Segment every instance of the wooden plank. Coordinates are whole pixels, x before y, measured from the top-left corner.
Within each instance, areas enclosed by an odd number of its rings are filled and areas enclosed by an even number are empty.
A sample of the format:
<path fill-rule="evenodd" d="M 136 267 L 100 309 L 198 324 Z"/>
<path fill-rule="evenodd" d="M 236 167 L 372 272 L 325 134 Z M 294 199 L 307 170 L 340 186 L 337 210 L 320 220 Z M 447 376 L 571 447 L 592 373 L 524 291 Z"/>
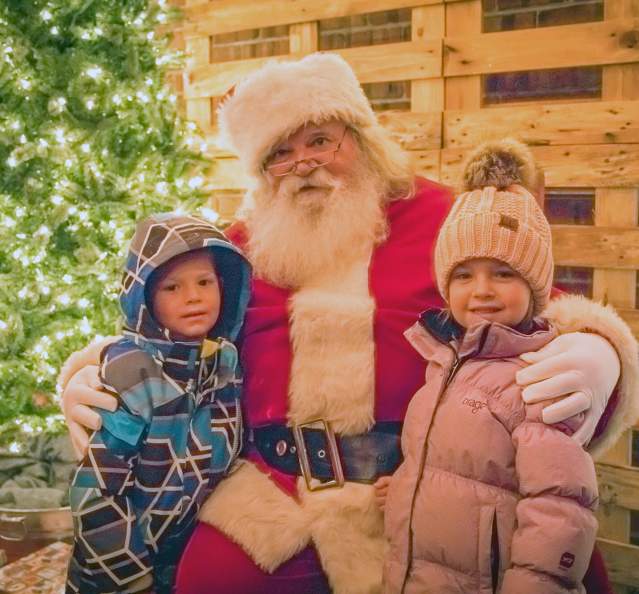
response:
<path fill-rule="evenodd" d="M 637 198 L 637 189 L 622 189 L 604 188 L 596 190 L 595 211 L 595 225 L 612 226 L 619 228 L 625 228 L 629 231 L 636 231 L 639 212 L 639 202 Z M 628 308 L 635 307 L 636 283 L 636 270 L 620 270 L 598 269 L 594 271 L 593 282 L 593 298 L 618 306 Z"/>
<path fill-rule="evenodd" d="M 247 179 L 238 159 L 230 158 L 228 159 L 217 159 L 214 163 L 214 167 L 211 174 L 208 179 L 208 185 L 211 190 L 242 190 L 247 188 Z"/>
<path fill-rule="evenodd" d="M 353 0 L 334 2 L 318 2 L 314 0 L 276 0 L 256 2 L 255 0 L 218 0 L 206 4 L 185 8 L 186 23 L 181 29 L 183 36 L 211 35 L 270 26 L 283 25 L 388 10 L 403 8 L 420 5 L 439 4 L 441 0 L 368 0 Z"/>
<path fill-rule="evenodd" d="M 441 112 L 416 113 L 410 112 L 389 111 L 378 113 L 378 121 L 389 130 L 394 138 L 406 149 L 417 150 L 439 149 L 441 145 Z"/>
<path fill-rule="evenodd" d="M 639 268 L 639 228 L 631 228 L 605 227 L 582 225 L 552 225 L 553 251 L 556 265 L 569 266 L 583 266 L 601 268 L 634 269 Z"/>
<path fill-rule="evenodd" d="M 604 557 L 606 565 L 611 581 L 621 584 L 636 586 L 639 582 L 639 547 L 627 544 L 619 543 L 609 539 L 599 538 L 597 543 Z"/>
<path fill-rule="evenodd" d="M 444 73 L 445 77 L 465 75 L 580 66 L 629 63 L 639 61 L 639 43 L 634 39 L 639 25 L 637 19 L 617 19 L 600 22 L 483 34 L 475 36 L 447 36 L 444 42 Z"/>
<path fill-rule="evenodd" d="M 209 64 L 210 52 L 210 39 L 207 37 L 189 39 L 185 43 L 187 56 L 186 63 L 186 71 L 197 66 L 204 67 Z M 212 114 L 210 98 L 206 97 L 190 98 L 184 94 L 186 101 L 186 115 L 187 119 L 195 121 L 203 130 L 212 124 Z M 183 92 L 187 77 L 183 74 Z"/>
<path fill-rule="evenodd" d="M 318 47 L 318 27 L 317 22 L 311 22 L 307 23 L 301 23 L 290 26 L 289 31 L 290 53 L 302 55 L 317 51 Z"/>
<path fill-rule="evenodd" d="M 468 36 L 474 38 L 482 33 L 482 5 L 481 0 L 473 0 L 458 4 L 446 5 L 446 36 L 455 38 Z M 445 77 L 445 110 L 475 110 L 481 107 L 481 78 L 476 76 Z"/>
<path fill-rule="evenodd" d="M 600 504 L 611 504 L 631 510 L 639 510 L 639 468 L 628 466 L 621 466 L 598 463 L 596 467 L 599 488 Z"/>
<path fill-rule="evenodd" d="M 501 107 L 472 111 L 447 111 L 444 115 L 444 145 L 449 148 L 472 146 L 487 139 L 487 130 L 492 138 L 514 136 L 528 144 L 543 145 L 632 143 L 639 142 L 639 101 L 598 101 L 585 103 L 538 104 L 513 107 Z"/>
<path fill-rule="evenodd" d="M 547 187 L 635 187 L 639 185 L 639 144 L 600 144 L 598 145 L 579 145 L 530 147 L 538 163 L 545 171 Z M 457 149 L 443 149 L 442 154 L 441 176 L 444 183 L 454 185 L 458 181 L 465 151 Z"/>
<path fill-rule="evenodd" d="M 423 177 L 435 180 L 439 180 L 440 174 L 440 150 L 431 150 L 429 151 L 414 151 L 410 153 L 412 158 L 416 174 Z"/>
<path fill-rule="evenodd" d="M 412 41 L 418 41 L 436 38 L 442 39 L 445 35 L 445 8 L 443 4 L 429 6 L 413 7 L 411 17 L 411 35 Z M 444 111 L 444 78 L 433 78 L 431 79 L 415 79 L 411 81 L 411 112 Z M 441 129 L 439 135 L 441 141 Z"/>
<path fill-rule="evenodd" d="M 360 82 L 368 83 L 441 77 L 441 40 L 436 40 L 407 42 L 344 49 L 336 52 L 346 59 L 353 68 Z M 259 58 L 249 60 L 233 61 L 196 67 L 185 72 L 185 95 L 188 99 L 223 95 L 232 85 L 275 58 Z M 278 61 L 299 59 L 302 55 L 296 54 L 277 56 Z"/>
<path fill-rule="evenodd" d="M 634 335 L 639 339 L 639 310 L 632 308 L 617 308 L 617 311 L 619 314 L 630 327 Z"/>

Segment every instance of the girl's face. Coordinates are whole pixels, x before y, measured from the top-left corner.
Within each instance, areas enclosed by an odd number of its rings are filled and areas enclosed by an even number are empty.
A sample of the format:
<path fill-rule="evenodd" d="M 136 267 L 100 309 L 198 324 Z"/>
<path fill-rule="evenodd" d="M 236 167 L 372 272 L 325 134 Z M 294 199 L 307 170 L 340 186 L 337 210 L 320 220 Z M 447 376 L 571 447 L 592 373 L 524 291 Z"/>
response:
<path fill-rule="evenodd" d="M 462 327 L 467 328 L 483 321 L 497 322 L 510 327 L 515 327 L 527 317 L 531 304 L 532 294 L 528 283 L 508 265 L 498 260 L 486 258 L 479 258 L 465 261 L 455 267 L 451 274 L 449 282 L 449 307 L 454 318 Z"/>

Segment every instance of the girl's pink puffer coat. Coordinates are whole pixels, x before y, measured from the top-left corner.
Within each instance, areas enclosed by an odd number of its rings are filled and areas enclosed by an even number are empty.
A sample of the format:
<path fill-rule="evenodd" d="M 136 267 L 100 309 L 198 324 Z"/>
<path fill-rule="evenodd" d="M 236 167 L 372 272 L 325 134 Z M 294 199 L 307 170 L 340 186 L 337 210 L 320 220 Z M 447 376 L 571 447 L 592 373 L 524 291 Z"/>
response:
<path fill-rule="evenodd" d="M 402 437 L 404 461 L 391 480 L 384 521 L 390 546 L 385 566 L 385 592 L 413 594 L 561 594 L 585 592 L 581 584 L 593 550 L 597 526 L 593 512 L 597 502 L 597 485 L 593 460 L 569 434 L 576 426 L 549 426 L 541 423 L 541 405 L 525 406 L 514 374 L 525 365 L 518 357 L 521 353 L 538 350 L 557 335 L 547 326 L 527 335 L 498 324 L 482 324 L 469 329 L 461 341 L 451 341 L 451 323 L 442 324 L 440 312 L 428 311 L 405 335 L 428 363 L 425 386 L 415 394 L 406 415 Z"/>

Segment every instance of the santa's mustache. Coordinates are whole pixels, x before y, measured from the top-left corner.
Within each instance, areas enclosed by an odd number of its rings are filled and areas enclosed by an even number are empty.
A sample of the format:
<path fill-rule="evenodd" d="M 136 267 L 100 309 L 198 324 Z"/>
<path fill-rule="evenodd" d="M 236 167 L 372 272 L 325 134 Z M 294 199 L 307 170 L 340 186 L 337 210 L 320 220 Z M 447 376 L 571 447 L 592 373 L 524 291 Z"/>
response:
<path fill-rule="evenodd" d="M 316 169 L 311 174 L 302 177 L 295 174 L 289 174 L 282 179 L 277 193 L 284 196 L 292 196 L 307 188 L 319 188 L 331 190 L 339 186 L 340 182 L 332 175 L 326 171 L 321 169 Z"/>

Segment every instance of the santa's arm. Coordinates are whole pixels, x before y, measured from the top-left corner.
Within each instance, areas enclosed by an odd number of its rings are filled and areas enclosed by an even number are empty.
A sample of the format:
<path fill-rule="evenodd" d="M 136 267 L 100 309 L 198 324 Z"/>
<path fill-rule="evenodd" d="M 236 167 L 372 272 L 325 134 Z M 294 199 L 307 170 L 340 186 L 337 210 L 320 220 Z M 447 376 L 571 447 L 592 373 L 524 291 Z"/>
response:
<path fill-rule="evenodd" d="M 589 443 L 588 448 L 593 457 L 598 458 L 617 441 L 622 433 L 639 419 L 639 357 L 637 343 L 629 327 L 610 306 L 604 306 L 580 296 L 563 295 L 551 301 L 544 314 L 556 327 L 561 335 L 538 353 L 527 354 L 521 357 L 532 364 L 518 373 L 517 380 L 524 387 L 523 397 L 529 403 L 569 395 L 560 402 L 544 409 L 544 421 L 552 423 L 588 408 L 586 421 L 577 438 L 584 443 Z"/>

